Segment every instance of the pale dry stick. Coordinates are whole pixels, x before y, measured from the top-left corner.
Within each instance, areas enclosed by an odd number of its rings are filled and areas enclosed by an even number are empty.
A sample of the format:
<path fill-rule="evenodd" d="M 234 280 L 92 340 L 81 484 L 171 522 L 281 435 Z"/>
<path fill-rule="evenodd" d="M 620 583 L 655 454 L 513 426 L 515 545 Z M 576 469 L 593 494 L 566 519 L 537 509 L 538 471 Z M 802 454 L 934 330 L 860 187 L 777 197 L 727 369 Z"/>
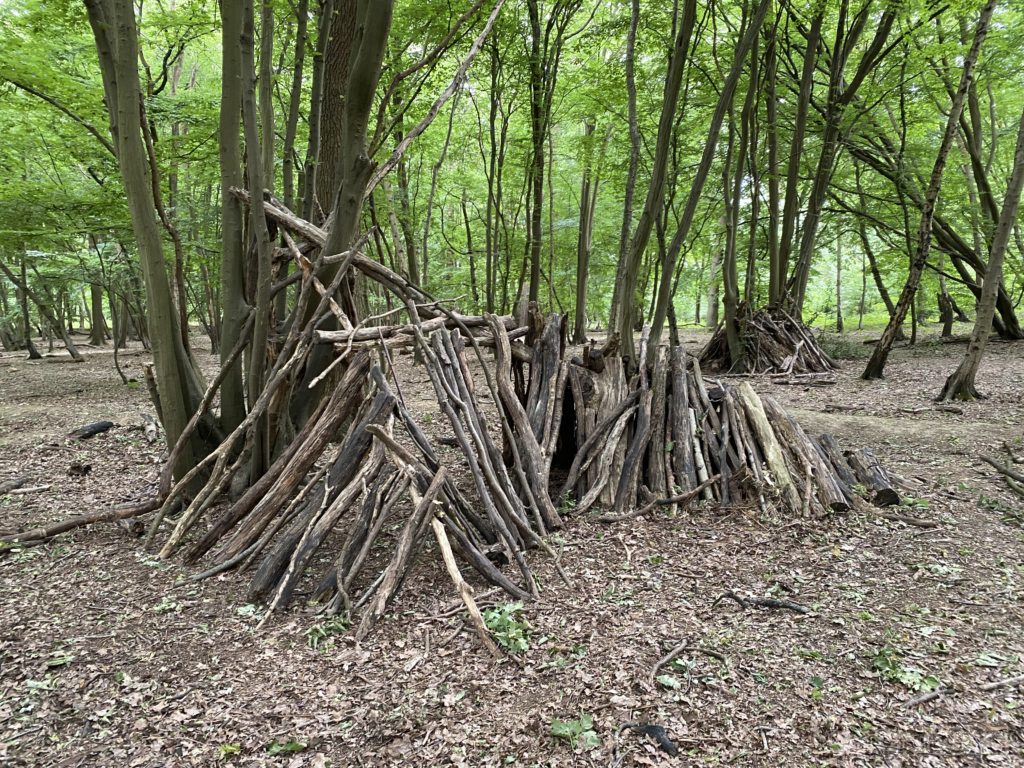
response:
<path fill-rule="evenodd" d="M 728 666 L 728 660 L 723 654 L 708 648 L 690 645 L 689 641 L 685 641 L 675 647 L 655 664 L 650 672 L 649 679 L 653 684 L 660 669 L 671 662 L 679 655 L 686 652 L 698 652 L 716 659 L 724 665 Z"/>
<path fill-rule="evenodd" d="M 984 692 L 989 692 L 1000 688 L 1024 684 L 1024 675 L 1021 675 L 985 684 L 980 687 L 980 690 Z"/>
<path fill-rule="evenodd" d="M 638 509 L 630 512 L 617 515 L 606 515 L 595 518 L 598 522 L 609 523 L 633 519 L 644 516 L 660 506 L 673 506 L 679 504 L 687 504 L 703 492 L 705 488 L 711 487 L 722 477 L 719 473 L 703 482 L 695 488 L 683 494 L 663 499 L 657 499 Z"/>
<path fill-rule="evenodd" d="M 474 599 L 473 591 L 463 577 L 459 569 L 449 540 L 444 525 L 435 513 L 432 519 L 431 524 L 443 558 L 445 565 L 452 580 L 469 613 L 471 621 L 481 641 L 494 658 L 500 658 L 501 655 L 484 622 L 480 611 Z"/>
<path fill-rule="evenodd" d="M 337 303 L 332 292 L 316 277 L 316 266 L 306 257 L 302 255 L 294 241 L 286 231 L 282 229 L 282 234 L 294 259 L 303 271 L 311 274 L 313 286 L 322 298 L 326 300 L 328 308 L 345 330 L 352 330 L 353 326 L 347 315 Z"/>
<path fill-rule="evenodd" d="M 309 383 L 308 389 L 312 390 L 338 365 L 351 354 L 358 337 L 358 332 L 367 327 L 369 323 L 407 310 L 403 306 L 360 320 L 354 327 L 349 324 L 349 328 L 344 331 L 348 336 L 346 346 L 336 358 L 317 376 Z M 383 337 L 383 328 L 377 328 L 381 343 L 386 349 L 386 344 Z M 324 334 L 330 334 L 330 331 L 317 331 L 318 336 L 321 340 L 325 338 Z M 419 305 L 426 308 L 430 304 Z M 431 302 L 435 305 L 440 302 Z"/>
<path fill-rule="evenodd" d="M 433 517 L 433 508 L 442 489 L 446 475 L 445 467 L 441 467 L 435 474 L 421 499 L 414 481 L 409 487 L 416 506 L 399 535 L 391 561 L 383 571 L 379 587 L 375 589 L 375 596 L 372 604 L 364 615 L 356 632 L 356 641 L 363 641 L 374 625 L 383 615 L 388 605 L 397 592 L 413 557 L 420 533 L 428 517 Z M 410 468 L 402 471 L 415 471 Z"/>
<path fill-rule="evenodd" d="M 384 177 L 396 167 L 412 142 L 425 131 L 446 102 L 455 94 L 495 23 L 506 0 L 498 0 L 491 14 L 481 32 L 473 42 L 465 58 L 460 64 L 450 84 L 435 101 L 428 110 L 426 116 L 414 127 L 410 130 L 388 158 L 379 167 L 369 181 L 364 194 L 364 198 L 369 196 Z"/>

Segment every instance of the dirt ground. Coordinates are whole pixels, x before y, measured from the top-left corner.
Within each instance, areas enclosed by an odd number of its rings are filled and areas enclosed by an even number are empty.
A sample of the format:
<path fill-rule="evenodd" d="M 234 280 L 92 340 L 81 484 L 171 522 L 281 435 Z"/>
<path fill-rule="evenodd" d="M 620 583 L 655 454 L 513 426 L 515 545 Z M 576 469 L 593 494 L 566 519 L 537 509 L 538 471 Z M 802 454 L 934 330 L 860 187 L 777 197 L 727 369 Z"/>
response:
<path fill-rule="evenodd" d="M 563 584 L 540 552 L 531 556 L 545 593 L 520 614 L 529 625 L 527 650 L 494 663 L 466 624 L 436 551 L 427 548 L 393 610 L 364 644 L 325 631 L 313 608 L 300 607 L 257 630 L 261 610 L 245 602 L 245 575 L 229 575 L 195 583 L 187 579 L 198 570 L 152 558 L 126 528 L 105 524 L 0 557 L 0 764 L 14 766 L 292 766 L 451 765 L 1024 766 L 1024 682 L 1007 682 L 1024 675 L 1024 506 L 978 457 L 1024 437 L 1024 344 L 992 344 L 978 381 L 988 400 L 962 405 L 962 414 L 934 410 L 931 400 L 963 351 L 963 345 L 930 343 L 895 351 L 884 382 L 860 382 L 861 360 L 844 362 L 837 386 L 801 387 L 754 379 L 754 386 L 779 398 L 808 429 L 833 432 L 846 447 L 870 446 L 909 489 L 904 514 L 940 523 L 927 529 L 860 513 L 813 522 L 745 509 L 704 509 L 612 525 L 574 518 L 552 540 L 572 584 Z M 0 496 L 0 530 L 53 521 L 149 495 L 159 470 L 162 446 L 145 442 L 141 414 L 151 412 L 144 386 L 120 384 L 109 351 L 86 350 L 86 362 L 76 365 L 59 356 L 32 363 L 14 354 L 0 355 L 0 482 L 26 473 L 45 490 Z M 718 598 L 725 592 L 785 597 L 813 608 L 809 614 L 741 607 Z M 679 752 L 671 758 L 651 738 L 619 727 L 627 723 L 661 724 Z M 90 441 L 68 440 L 70 429 L 107 417 L 118 426 Z M 128 375 L 140 379 L 145 355 L 136 349 L 121 356 Z M 680 643 L 689 648 L 653 676 L 654 664 Z M 551 735 L 557 719 L 580 732 L 574 740 Z M 434 435 L 446 434 L 440 417 L 427 422 Z M 68 474 L 73 463 L 92 467 L 84 477 Z"/>

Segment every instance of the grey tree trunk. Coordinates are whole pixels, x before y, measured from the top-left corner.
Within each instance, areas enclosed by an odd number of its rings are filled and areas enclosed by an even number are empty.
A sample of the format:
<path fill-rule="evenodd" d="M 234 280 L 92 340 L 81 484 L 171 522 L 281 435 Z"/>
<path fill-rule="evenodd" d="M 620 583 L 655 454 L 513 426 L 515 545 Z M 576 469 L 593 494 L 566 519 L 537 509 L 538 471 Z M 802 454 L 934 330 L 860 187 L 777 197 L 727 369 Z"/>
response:
<path fill-rule="evenodd" d="M 245 298 L 245 276 L 242 204 L 229 190 L 243 185 L 241 160 L 240 125 L 242 109 L 242 68 L 240 46 L 242 31 L 242 9 L 238 2 L 223 0 L 221 4 L 222 28 L 222 82 L 219 125 L 219 148 L 221 199 L 221 263 L 220 270 L 222 318 L 220 342 L 221 362 L 225 362 L 237 344 L 249 308 Z M 232 364 L 221 385 L 221 423 L 225 431 L 231 432 L 243 421 L 246 412 L 241 359 Z"/>
<path fill-rule="evenodd" d="M 1013 169 L 992 243 L 983 287 L 972 335 L 963 359 L 957 369 L 947 380 L 939 396 L 939 400 L 959 399 L 970 400 L 980 396 L 975 387 L 976 377 L 991 331 L 998 288 L 1002 280 L 1002 270 L 1008 243 L 1015 224 L 1024 178 L 1024 111 L 1022 111 L 1018 130 Z"/>
<path fill-rule="evenodd" d="M 668 307 L 672 299 L 672 286 L 678 258 L 683 245 L 690 232 L 703 188 L 710 172 L 725 114 L 732 101 L 747 56 L 758 36 L 771 0 L 761 0 L 750 18 L 749 26 L 739 42 L 733 54 L 734 58 L 730 71 L 722 87 L 715 111 L 712 116 L 708 135 L 683 213 L 667 254 L 667 261 L 662 265 L 649 342 L 649 351 L 654 353 L 660 343 L 668 313 Z M 649 359 L 655 359 L 652 353 Z"/>
<path fill-rule="evenodd" d="M 894 312 L 873 353 L 862 375 L 866 380 L 882 378 L 885 365 L 895 339 L 897 330 L 903 322 L 912 305 L 929 253 L 932 234 L 935 205 L 941 188 L 943 171 L 956 133 L 959 119 L 963 109 L 966 94 L 995 8 L 996 0 L 988 0 L 981 12 L 970 51 L 964 61 L 960 83 L 953 98 L 943 136 L 923 200 L 921 221 L 917 241 L 917 250 L 911 263 L 907 280 Z"/>
<path fill-rule="evenodd" d="M 633 332 L 637 315 L 637 291 L 641 262 L 649 241 L 656 217 L 660 214 L 664 203 L 666 178 L 669 164 L 672 134 L 675 126 L 677 106 L 688 59 L 689 48 L 696 17 L 696 0 L 686 0 L 669 60 L 663 95 L 655 153 L 652 165 L 652 173 L 643 209 L 618 271 L 613 302 L 618 311 L 609 330 L 619 333 L 622 355 L 632 360 L 636 358 Z"/>
<path fill-rule="evenodd" d="M 182 342 L 182 333 L 175 308 L 158 224 L 146 150 L 142 140 L 141 93 L 138 69 L 138 34 L 133 0 L 85 0 L 98 54 L 123 186 L 139 251 L 147 300 L 148 322 L 153 348 L 157 382 L 167 443 L 174 445 L 202 398 L 204 388 Z M 179 478 L 192 467 L 206 449 L 198 435 L 194 435 L 173 469 Z"/>

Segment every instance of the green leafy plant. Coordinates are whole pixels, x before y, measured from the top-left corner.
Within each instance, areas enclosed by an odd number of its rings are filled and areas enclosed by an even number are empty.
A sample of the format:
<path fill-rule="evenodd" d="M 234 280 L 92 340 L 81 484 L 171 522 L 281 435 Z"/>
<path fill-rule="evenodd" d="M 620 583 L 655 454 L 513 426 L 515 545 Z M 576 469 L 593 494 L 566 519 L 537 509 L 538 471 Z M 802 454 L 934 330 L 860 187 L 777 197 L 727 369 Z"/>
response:
<path fill-rule="evenodd" d="M 522 614 L 523 606 L 522 601 L 502 604 L 486 609 L 482 613 L 485 625 L 492 634 L 499 645 L 512 652 L 524 652 L 529 650 L 531 626 Z"/>
<path fill-rule="evenodd" d="M 158 604 L 153 608 L 154 612 L 163 614 L 164 613 L 174 612 L 180 609 L 180 604 L 168 596 L 164 596 Z"/>
<path fill-rule="evenodd" d="M 348 617 L 339 615 L 331 618 L 323 622 L 315 624 L 309 628 L 306 632 L 307 645 L 314 650 L 318 650 L 321 645 L 333 635 L 342 634 L 351 626 L 351 622 Z"/>
<path fill-rule="evenodd" d="M 308 744 L 292 739 L 285 741 L 276 741 L 272 742 L 267 746 L 266 751 L 272 756 L 292 754 L 304 751 Z"/>
<path fill-rule="evenodd" d="M 819 676 L 812 676 L 809 680 L 811 687 L 811 699 L 816 702 L 821 700 L 823 696 L 824 686 L 824 680 Z"/>
<path fill-rule="evenodd" d="M 241 746 L 236 743 L 224 743 L 219 746 L 218 750 L 221 759 L 224 760 L 233 755 L 239 754 L 241 751 Z"/>
<path fill-rule="evenodd" d="M 931 691 L 936 689 L 940 684 L 938 679 L 917 667 L 902 664 L 902 657 L 897 650 L 891 646 L 885 646 L 876 653 L 873 658 L 873 666 L 882 680 L 899 683 L 914 691 Z"/>
<path fill-rule="evenodd" d="M 656 677 L 657 682 L 666 688 L 674 690 L 679 690 L 682 686 L 681 682 L 674 676 L 666 674 L 663 674 Z"/>
<path fill-rule="evenodd" d="M 600 740 L 595 731 L 592 715 L 582 714 L 577 720 L 567 720 L 554 719 L 551 724 L 551 734 L 557 738 L 567 741 L 573 749 L 579 746 L 588 751 L 597 748 L 600 744 Z"/>

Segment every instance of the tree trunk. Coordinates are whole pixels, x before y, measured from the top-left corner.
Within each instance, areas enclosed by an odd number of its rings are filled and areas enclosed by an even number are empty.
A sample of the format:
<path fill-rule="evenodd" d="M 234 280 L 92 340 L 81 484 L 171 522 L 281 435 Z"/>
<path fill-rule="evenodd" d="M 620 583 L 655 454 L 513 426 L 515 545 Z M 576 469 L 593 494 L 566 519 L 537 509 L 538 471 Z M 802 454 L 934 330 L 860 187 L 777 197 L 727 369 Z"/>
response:
<path fill-rule="evenodd" d="M 1013 170 L 991 247 L 988 264 L 971 339 L 963 359 L 957 369 L 947 380 L 938 399 L 943 400 L 955 399 L 970 400 L 980 396 L 975 387 L 975 379 L 986 347 L 994 316 L 997 291 L 1002 279 L 1002 268 L 1009 239 L 1016 220 L 1024 178 L 1024 111 L 1022 111 L 1015 150 Z"/>
<path fill-rule="evenodd" d="M 282 177 L 284 200 L 287 207 L 291 210 L 296 210 L 294 171 L 296 156 L 295 145 L 300 112 L 302 92 L 305 56 L 308 34 L 308 0 L 299 0 L 296 9 L 296 32 L 294 61 L 287 119 L 285 129 L 282 168 Z"/>
<path fill-rule="evenodd" d="M 686 0 L 669 60 L 662 100 L 657 139 L 651 177 L 644 206 L 625 255 L 625 261 L 621 261 L 614 290 L 616 297 L 613 302 L 618 309 L 618 314 L 609 328 L 620 335 L 622 355 L 633 361 L 637 357 L 632 334 L 637 315 L 637 292 L 641 261 L 648 244 L 655 220 L 662 210 L 672 137 L 676 118 L 676 112 L 696 16 L 696 0 Z"/>
<path fill-rule="evenodd" d="M 610 331 L 616 329 L 621 297 L 620 284 L 625 278 L 624 271 L 628 258 L 637 172 L 639 162 L 641 138 L 637 119 L 637 98 L 635 78 L 635 46 L 640 13 L 640 0 L 632 0 L 630 23 L 626 43 L 625 73 L 627 97 L 627 114 L 630 142 L 630 152 L 623 206 L 623 216 L 619 240 L 617 273 L 612 298 L 608 323 Z"/>
<path fill-rule="evenodd" d="M 222 364 L 226 363 L 239 338 L 248 310 L 245 294 L 244 244 L 243 240 L 244 222 L 241 202 L 231 192 L 231 187 L 241 187 L 243 183 L 241 161 L 240 122 L 242 110 L 242 66 L 240 48 L 242 29 L 242 10 L 239 3 L 228 0 L 221 0 L 222 29 L 222 81 L 219 126 L 219 149 L 221 200 L 221 254 L 220 276 L 223 319 L 221 324 L 220 353 Z M 246 412 L 241 359 L 230 366 L 221 386 L 221 422 L 224 430 L 230 434 L 243 420 Z"/>
<path fill-rule="evenodd" d="M 843 267 L 842 248 L 842 238 L 841 233 L 836 236 L 836 328 L 838 333 L 844 333 L 844 320 L 842 306 L 842 271 Z"/>
<path fill-rule="evenodd" d="M 138 71 L 138 39 L 134 3 L 129 0 L 85 0 L 98 54 L 123 186 L 141 259 L 158 386 L 163 410 L 165 434 L 169 445 L 174 445 L 203 396 L 203 387 L 185 349 L 166 268 L 161 234 L 158 226 L 146 150 L 142 140 L 141 109 L 141 90 Z M 181 452 L 174 473 L 179 477 L 192 468 L 205 447 L 197 436 L 193 436 L 187 449 Z"/>
<path fill-rule="evenodd" d="M 592 244 L 594 204 L 592 197 L 596 200 L 596 189 L 592 189 L 592 180 L 593 136 L 595 129 L 595 122 L 591 117 L 584 121 L 584 159 L 581 183 L 577 248 L 576 286 L 574 320 L 572 342 L 580 344 L 586 342 L 586 308 L 589 266 Z"/>
<path fill-rule="evenodd" d="M 924 198 L 916 252 L 911 264 L 907 280 L 896 308 L 862 375 L 863 380 L 881 378 L 898 329 L 911 306 L 928 257 L 932 234 L 934 208 L 941 186 L 943 172 L 956 131 L 960 115 L 963 109 L 965 96 L 973 76 L 973 71 L 979 56 L 995 6 L 995 0 L 987 0 L 979 19 L 971 48 L 964 62 L 961 80 L 952 102 L 943 136 Z"/>
<path fill-rule="evenodd" d="M 812 93 L 824 11 L 824 4 L 812 20 L 807 36 L 799 91 L 797 96 L 795 121 L 791 139 L 787 170 L 785 196 L 783 206 L 782 223 L 778 262 L 769 301 L 773 305 L 781 303 L 784 297 L 790 257 L 796 231 L 796 224 L 799 205 L 799 187 L 803 150 L 803 145 Z"/>
<path fill-rule="evenodd" d="M 24 343 L 30 359 L 38 359 L 42 357 L 33 343 L 31 322 L 29 310 L 29 296 L 25 286 L 27 286 L 27 274 L 25 258 L 23 253 L 20 259 L 20 273 L 21 281 L 20 285 L 14 281 L 21 310 Z"/>
<path fill-rule="evenodd" d="M 761 0 L 753 14 L 746 30 L 734 51 L 732 67 L 724 83 L 714 112 L 711 118 L 708 135 L 683 213 L 669 249 L 666 263 L 662 264 L 661 273 L 652 321 L 649 344 L 652 352 L 660 343 L 668 312 L 668 306 L 672 300 L 672 285 L 679 254 L 692 226 L 701 195 L 715 155 L 718 140 L 725 114 L 732 101 L 746 58 L 758 36 L 771 0 Z"/>
<path fill-rule="evenodd" d="M 315 182 L 316 200 L 326 215 L 334 206 L 346 170 L 343 166 L 348 149 L 345 145 L 347 140 L 344 120 L 350 63 L 354 58 L 353 44 L 357 45 L 357 31 L 358 19 L 363 16 L 362 2 L 355 0 L 333 0 L 329 25 L 329 35 L 323 60 L 323 89 L 319 126 L 320 138 L 316 166 Z M 312 222 L 317 223 L 321 221 L 314 210 Z"/>
<path fill-rule="evenodd" d="M 106 325 L 103 312 L 103 289 L 101 285 L 97 283 L 90 283 L 91 315 L 90 344 L 94 346 L 105 346 L 106 342 Z"/>
<path fill-rule="evenodd" d="M 337 193 L 334 197 L 333 220 L 324 245 L 325 254 L 336 255 L 347 251 L 354 241 L 360 220 L 367 183 L 373 170 L 373 164 L 367 154 L 367 125 L 375 94 L 392 19 L 394 0 L 359 0 L 354 36 L 357 44 L 352 53 L 347 85 L 342 84 L 345 94 L 341 124 L 337 127 L 341 135 Z M 293 400 L 292 411 L 296 426 L 301 426 L 323 394 L 322 382 L 310 393 L 309 386 L 326 368 L 334 354 L 328 345 L 319 345 L 312 353 L 299 390 L 304 395 Z M 324 285 L 332 285 L 341 265 L 334 262 L 322 268 L 319 276 Z M 343 284 L 341 305 L 354 315 L 356 311 L 351 298 L 351 287 Z M 338 66 L 336 62 L 329 62 L 328 72 Z M 334 328 L 329 322 L 322 327 L 327 330 Z"/>
<path fill-rule="evenodd" d="M 323 0 L 318 26 L 318 34 L 312 69 L 310 104 L 308 119 L 309 129 L 302 184 L 303 217 L 309 221 L 317 221 L 320 217 L 316 194 L 320 163 L 321 141 L 321 121 L 324 87 L 324 64 L 331 32 L 331 25 L 334 14 L 334 0 Z"/>

